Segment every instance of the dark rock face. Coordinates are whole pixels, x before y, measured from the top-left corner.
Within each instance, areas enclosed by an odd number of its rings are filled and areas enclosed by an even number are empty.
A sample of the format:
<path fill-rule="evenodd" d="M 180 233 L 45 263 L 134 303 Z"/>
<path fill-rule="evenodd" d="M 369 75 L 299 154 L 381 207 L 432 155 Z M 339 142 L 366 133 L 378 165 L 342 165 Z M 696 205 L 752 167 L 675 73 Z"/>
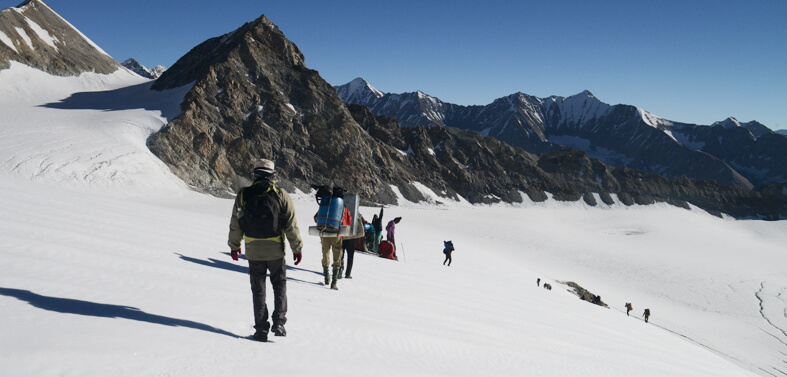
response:
<path fill-rule="evenodd" d="M 74 76 L 86 72 L 93 72 L 107 74 L 122 68 L 120 64 L 87 39 L 41 0 L 29 0 L 14 8 L 8 8 L 0 12 L 0 69 L 10 68 L 10 61 L 17 61 L 28 66 L 59 76 Z"/>
<path fill-rule="evenodd" d="M 685 178 L 670 178 L 625 167 L 612 167 L 579 151 L 567 148 L 543 155 L 534 155 L 490 137 L 484 137 L 475 132 L 448 127 L 398 127 L 393 118 L 373 116 L 366 107 L 350 104 L 349 108 L 356 120 L 375 138 L 391 141 L 395 148 L 409 152 L 402 160 L 402 167 L 408 170 L 408 175 L 418 177 L 418 181 L 445 197 L 460 195 L 472 203 L 521 202 L 523 193 L 536 202 L 546 200 L 549 192 L 555 200 L 570 201 L 582 200 L 591 205 L 597 204 L 595 193 L 603 203 L 611 204 L 615 202 L 610 194 L 616 194 L 619 201 L 627 205 L 646 205 L 661 202 L 688 209 L 690 203 L 717 215 L 723 213 L 738 217 L 760 217 L 775 219 L 787 217 L 787 184 L 767 184 L 758 190 L 736 189 L 709 180 L 703 181 Z"/>
<path fill-rule="evenodd" d="M 686 208 L 690 202 L 714 212 L 724 212 L 736 216 L 787 216 L 784 187 L 758 191 L 733 189 L 710 181 L 668 178 L 623 167 L 614 168 L 573 149 L 562 149 L 540 156 L 479 133 L 451 127 L 401 127 L 395 118 L 374 115 L 366 106 L 344 104 L 335 90 L 314 71 L 306 68 L 302 53 L 263 15 L 232 33 L 209 40 L 196 47 L 168 70 L 154 84 L 155 90 L 193 85 L 181 106 L 182 114 L 148 140 L 148 146 L 183 180 L 198 190 L 221 196 L 231 196 L 240 185 L 246 183 L 254 158 L 270 158 L 277 164 L 277 178 L 284 187 L 309 191 L 313 184 L 339 185 L 373 202 L 396 203 L 395 189 L 408 200 L 418 202 L 426 199 L 417 182 L 444 198 L 464 198 L 473 203 L 522 202 L 525 196 L 534 201 L 546 201 L 551 193 L 556 200 L 575 201 L 582 199 L 592 205 L 598 202 L 613 203 L 612 193 L 627 205 L 666 202 Z"/>
<path fill-rule="evenodd" d="M 276 162 L 279 180 L 283 183 L 309 192 L 311 184 L 334 184 L 353 189 L 366 198 L 390 202 L 394 200 L 393 190 L 387 185 L 411 181 L 413 177 L 397 177 L 395 150 L 380 145 L 355 122 L 333 88 L 314 71 L 306 68 L 302 54 L 296 45 L 289 41 L 275 25 L 263 16 L 231 33 L 205 41 L 180 59 L 155 82 L 153 89 L 167 89 L 194 83 L 181 106 L 182 114 L 149 140 L 148 146 L 185 181 L 196 188 L 218 195 L 228 196 L 251 171 L 252 161 L 257 158 L 269 158 Z"/>
<path fill-rule="evenodd" d="M 713 126 L 700 126 L 667 121 L 632 106 L 624 105 L 610 106 L 598 100 L 588 91 L 569 97 L 539 98 L 520 93 L 501 98 L 486 106 L 462 106 L 446 103 L 423 93 L 383 94 L 359 78 L 348 84 L 336 87 L 337 91 L 346 103 L 360 104 L 369 107 L 374 114 L 396 117 L 403 126 L 449 126 L 478 132 L 534 153 L 552 152 L 564 147 L 582 150 L 608 164 L 628 167 L 672 177 L 686 177 L 703 180 L 714 180 L 725 186 L 749 189 L 768 183 L 787 182 L 787 154 L 783 153 L 787 139 L 774 138 L 775 133 L 757 122 L 739 123 L 732 118 Z"/>

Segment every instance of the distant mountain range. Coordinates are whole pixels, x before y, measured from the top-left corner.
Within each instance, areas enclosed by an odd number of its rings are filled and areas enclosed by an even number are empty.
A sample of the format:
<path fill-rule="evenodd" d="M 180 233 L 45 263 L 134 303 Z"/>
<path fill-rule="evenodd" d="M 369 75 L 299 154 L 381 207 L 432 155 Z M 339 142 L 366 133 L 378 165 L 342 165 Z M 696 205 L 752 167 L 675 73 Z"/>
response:
<path fill-rule="evenodd" d="M 536 98 L 519 93 L 500 99 L 489 105 L 466 107 L 448 104 L 420 92 L 400 95 L 384 94 L 359 79 L 337 90 L 305 65 L 303 53 L 264 15 L 232 32 L 204 41 L 178 60 L 150 86 L 153 91 L 189 86 L 180 108 L 181 113 L 147 140 L 148 147 L 182 180 L 196 190 L 220 196 L 232 196 L 237 188 L 247 184 L 253 160 L 262 157 L 274 159 L 281 187 L 309 192 L 314 184 L 338 185 L 361 195 L 365 202 L 393 204 L 401 198 L 416 202 L 436 197 L 480 203 L 556 200 L 647 205 L 661 201 L 688 209 L 690 203 L 715 214 L 772 219 L 787 218 L 787 183 L 765 183 L 756 191 L 741 167 L 761 168 L 763 182 L 773 178 L 776 167 L 763 163 L 765 150 L 778 149 L 786 138 L 754 123 L 742 124 L 731 119 L 713 126 L 700 127 L 669 122 L 632 106 L 603 104 L 587 91 L 571 97 Z M 110 73 L 124 68 L 39 0 L 33 0 L 0 13 L 0 69 L 8 68 L 12 60 L 56 75 L 78 75 L 83 72 Z M 647 168 L 673 178 L 622 166 L 613 166 L 591 156 Z M 346 105 L 341 98 L 368 103 L 364 105 Z M 723 160 L 735 158 L 735 168 Z M 377 115 L 385 111 L 397 117 Z M 580 151 L 562 146 L 575 145 Z"/>
<path fill-rule="evenodd" d="M 707 127 L 670 121 L 636 107 L 627 105 L 609 105 L 600 101 L 588 91 L 568 97 L 555 96 L 540 98 L 519 93 L 500 98 L 486 106 L 463 106 L 447 103 L 420 91 L 400 94 L 382 93 L 360 77 L 335 89 L 345 103 L 365 105 L 375 114 L 396 118 L 402 126 L 448 126 L 474 131 L 486 136 L 490 136 L 533 153 L 551 152 L 563 147 L 578 149 L 611 165 L 629 167 L 670 177 L 684 177 L 714 180 L 726 186 L 749 189 L 768 183 L 787 182 L 787 138 L 756 122 L 740 123 L 732 117 Z"/>
<path fill-rule="evenodd" d="M 137 61 L 133 57 L 128 59 L 121 63 L 121 65 L 133 72 L 143 77 L 151 79 L 156 79 L 161 76 L 166 69 L 163 65 L 157 65 L 156 67 L 149 69 L 144 66 Z"/>
<path fill-rule="evenodd" d="M 207 40 L 182 57 L 154 83 L 152 90 L 166 90 L 194 83 L 181 106 L 183 113 L 147 140 L 149 148 L 192 188 L 226 197 L 245 183 L 254 158 L 265 157 L 276 161 L 278 182 L 284 187 L 309 192 L 314 184 L 338 185 L 375 203 L 396 203 L 399 196 L 414 202 L 426 200 L 429 191 L 443 198 L 481 203 L 557 200 L 582 201 L 591 205 L 620 202 L 627 205 L 665 202 L 685 208 L 691 203 L 716 214 L 723 212 L 734 216 L 776 219 L 787 216 L 787 184 L 767 184 L 758 190 L 731 168 L 706 153 L 688 149 L 676 151 L 720 170 L 716 175 L 741 181 L 732 188 L 713 181 L 669 178 L 624 167 L 614 167 L 548 139 L 547 128 L 600 127 L 602 123 L 634 118 L 650 120 L 640 132 L 665 133 L 657 127 L 668 126 L 633 107 L 605 105 L 586 92 L 567 98 L 536 99 L 519 93 L 499 100 L 490 106 L 464 107 L 446 104 L 422 93 L 386 95 L 359 79 L 338 90 L 323 80 L 317 72 L 306 67 L 303 53 L 264 15 L 230 33 Z M 340 96 L 361 101 L 368 98 L 386 99 L 370 107 L 344 104 Z M 534 155 L 517 146 L 525 146 L 549 153 Z M 388 108 L 397 118 L 371 113 Z M 404 127 L 400 125 L 433 124 L 440 127 Z M 702 166 L 695 163 L 692 167 L 700 175 Z"/>

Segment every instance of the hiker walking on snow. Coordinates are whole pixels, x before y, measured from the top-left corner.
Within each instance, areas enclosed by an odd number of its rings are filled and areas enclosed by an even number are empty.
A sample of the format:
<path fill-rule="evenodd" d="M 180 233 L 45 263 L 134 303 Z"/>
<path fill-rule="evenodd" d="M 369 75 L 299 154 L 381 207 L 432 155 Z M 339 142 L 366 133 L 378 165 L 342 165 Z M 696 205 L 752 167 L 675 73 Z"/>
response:
<path fill-rule="evenodd" d="M 337 278 L 342 279 L 342 270 L 344 270 L 344 278 L 348 279 L 352 279 L 351 275 L 354 259 L 354 254 L 356 247 L 356 243 L 359 238 L 363 241 L 362 236 L 357 238 L 349 239 L 345 239 L 342 244 L 344 252 L 342 258 L 342 268 L 340 268 L 339 277 Z M 362 215 L 358 214 L 358 223 L 362 231 L 364 221 Z M 345 257 L 346 256 L 347 264 L 344 263 Z M 363 235 L 363 232 L 360 233 Z M 365 242 L 364 245 L 365 248 Z"/>
<path fill-rule="evenodd" d="M 269 330 L 277 336 L 286 336 L 285 328 L 287 308 L 285 247 L 284 240 L 286 236 L 292 250 L 296 266 L 301 261 L 303 244 L 295 215 L 293 203 L 287 192 L 276 187 L 273 178 L 275 171 L 273 162 L 265 159 L 255 161 L 253 168 L 253 182 L 251 186 L 241 189 L 235 199 L 229 229 L 228 244 L 231 250 L 232 259 L 236 261 L 241 253 L 241 239 L 245 241 L 246 257 L 248 261 L 254 313 L 255 340 L 266 342 Z M 268 320 L 269 315 L 266 303 L 266 276 L 269 272 L 274 295 L 274 310 L 271 317 L 272 325 Z"/>
<path fill-rule="evenodd" d="M 337 282 L 340 272 L 343 254 L 342 245 L 342 241 L 344 237 L 337 236 L 335 237 L 321 237 L 322 253 L 322 259 L 323 273 L 325 285 L 330 284 L 332 290 L 338 290 Z M 350 211 L 344 206 L 342 216 L 341 225 L 350 225 L 352 222 Z M 332 196 L 340 198 L 344 198 L 344 192 L 342 188 L 338 187 L 334 187 Z M 332 279 L 329 273 L 329 267 L 332 267 Z M 332 250 L 333 262 L 331 265 L 331 252 Z"/>
<path fill-rule="evenodd" d="M 631 303 L 626 303 L 625 305 L 626 309 L 626 313 L 628 317 L 629 315 L 629 313 L 632 309 L 633 311 L 633 308 Z"/>
<path fill-rule="evenodd" d="M 378 248 L 380 243 L 382 239 L 382 234 L 383 228 L 382 224 L 383 218 L 383 211 L 384 209 L 381 205 L 379 216 L 375 214 L 372 221 L 372 225 L 374 229 L 375 234 L 374 236 L 373 251 L 379 254 Z"/>
<path fill-rule="evenodd" d="M 443 251 L 446 256 L 446 258 L 443 263 L 443 265 L 445 265 L 447 261 L 449 267 L 450 267 L 452 259 L 452 252 L 454 251 L 454 247 L 452 241 L 444 241 L 444 249 Z"/>
<path fill-rule="evenodd" d="M 387 233 L 387 237 L 386 239 L 396 247 L 395 238 L 395 226 L 401 221 L 401 217 L 396 217 L 395 219 L 390 221 L 387 225 L 386 228 Z"/>
<path fill-rule="evenodd" d="M 643 316 L 646 323 L 648 323 L 649 318 L 650 314 L 650 311 L 647 307 L 644 311 Z"/>

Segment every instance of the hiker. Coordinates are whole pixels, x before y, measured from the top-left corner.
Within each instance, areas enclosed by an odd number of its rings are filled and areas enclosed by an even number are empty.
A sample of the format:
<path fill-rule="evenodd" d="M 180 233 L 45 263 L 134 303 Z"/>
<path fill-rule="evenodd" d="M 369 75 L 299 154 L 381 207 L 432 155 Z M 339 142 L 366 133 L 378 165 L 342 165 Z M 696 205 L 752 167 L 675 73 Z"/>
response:
<path fill-rule="evenodd" d="M 649 318 L 650 314 L 650 311 L 647 307 L 644 311 L 643 316 L 646 323 L 648 323 Z"/>
<path fill-rule="evenodd" d="M 452 259 L 451 255 L 454 250 L 454 247 L 452 241 L 444 241 L 444 248 L 443 252 L 446 256 L 446 259 L 444 260 L 443 265 L 447 265 L 446 264 L 447 261 L 449 267 L 450 267 Z"/>
<path fill-rule="evenodd" d="M 386 227 L 387 235 L 386 239 L 395 246 L 396 246 L 395 239 L 395 226 L 401 221 L 401 217 L 396 217 L 395 219 L 390 221 L 387 225 Z"/>
<path fill-rule="evenodd" d="M 537 286 L 540 286 L 540 278 L 537 278 Z"/>
<path fill-rule="evenodd" d="M 633 308 L 631 303 L 626 303 L 625 305 L 626 309 L 626 313 L 628 317 L 629 315 L 629 313 L 632 309 L 633 311 Z"/>
<path fill-rule="evenodd" d="M 344 252 L 342 256 L 342 265 L 340 269 L 338 278 L 341 279 L 342 277 L 343 269 L 346 272 L 344 278 L 352 279 L 351 273 L 353 265 L 354 253 L 356 249 L 356 245 L 360 237 L 363 241 L 363 231 L 360 236 L 359 238 L 346 239 L 342 243 L 342 245 Z M 359 212 L 357 221 L 361 231 L 363 230 L 362 224 L 365 222 L 363 218 Z M 345 254 L 347 258 L 347 264 L 344 263 Z M 365 242 L 364 247 L 365 249 Z"/>
<path fill-rule="evenodd" d="M 241 253 L 241 239 L 245 241 L 246 258 L 249 264 L 249 271 L 253 302 L 255 330 L 253 339 L 266 343 L 269 329 L 277 336 L 286 336 L 285 328 L 287 308 L 285 246 L 284 241 L 285 235 L 293 253 L 295 266 L 301 262 L 303 244 L 297 222 L 293 203 L 287 192 L 276 187 L 273 178 L 275 167 L 272 161 L 264 159 L 253 162 L 253 182 L 251 186 L 241 189 L 236 197 L 232 212 L 228 241 L 232 259 L 236 261 Z M 272 325 L 268 320 L 268 311 L 266 303 L 266 276 L 269 271 L 274 295 L 274 310 L 271 317 Z"/>
<path fill-rule="evenodd" d="M 384 207 L 381 206 L 379 216 L 375 214 L 372 221 L 372 225 L 374 229 L 375 234 L 373 246 L 373 251 L 379 254 L 379 245 L 382 238 L 382 234 L 383 228 L 382 224 L 383 218 L 383 213 Z"/>
<path fill-rule="evenodd" d="M 330 284 L 332 290 L 338 290 L 337 281 L 340 272 L 342 260 L 342 243 L 343 237 L 338 236 L 334 237 L 321 237 L 322 253 L 322 261 L 324 281 L 325 286 Z M 342 216 L 341 225 L 349 225 L 352 223 L 350 211 L 344 206 Z M 335 186 L 331 195 L 335 197 L 343 199 L 344 195 L 343 189 Z M 332 279 L 329 273 L 329 267 L 332 267 Z M 333 262 L 331 265 L 330 254 L 332 250 Z"/>

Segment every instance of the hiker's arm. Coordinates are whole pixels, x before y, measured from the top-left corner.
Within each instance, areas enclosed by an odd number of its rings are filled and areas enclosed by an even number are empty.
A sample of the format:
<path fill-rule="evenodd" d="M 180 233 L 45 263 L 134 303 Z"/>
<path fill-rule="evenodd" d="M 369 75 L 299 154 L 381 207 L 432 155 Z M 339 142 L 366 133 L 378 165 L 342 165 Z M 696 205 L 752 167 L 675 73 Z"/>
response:
<path fill-rule="evenodd" d="M 241 242 L 243 237 L 243 233 L 240 228 L 237 213 L 239 206 L 239 196 L 237 196 L 233 206 L 231 219 L 229 229 L 228 240 L 228 244 L 231 250 L 238 250 L 241 246 Z"/>

